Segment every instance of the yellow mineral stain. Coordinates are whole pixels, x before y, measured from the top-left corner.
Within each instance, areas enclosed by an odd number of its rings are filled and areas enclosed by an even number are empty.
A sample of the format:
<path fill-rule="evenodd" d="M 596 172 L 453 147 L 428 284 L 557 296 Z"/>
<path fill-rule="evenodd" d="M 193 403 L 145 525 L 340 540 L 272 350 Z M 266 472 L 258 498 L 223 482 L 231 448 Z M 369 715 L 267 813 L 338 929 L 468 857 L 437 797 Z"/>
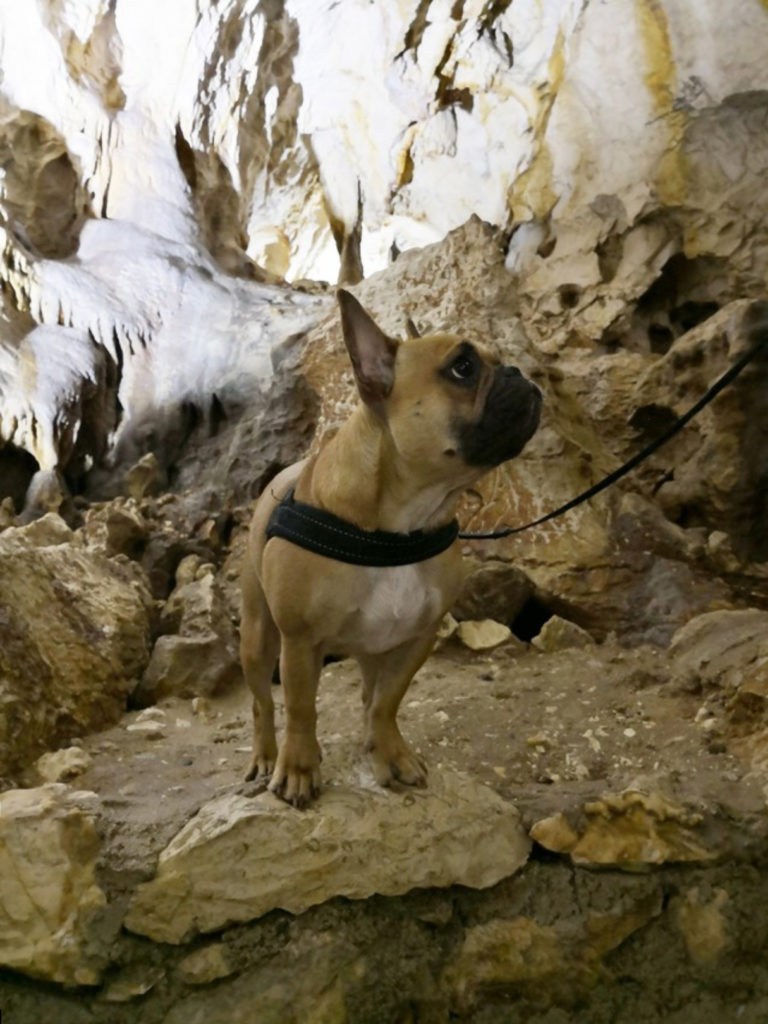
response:
<path fill-rule="evenodd" d="M 660 0 L 635 0 L 635 14 L 645 62 L 645 80 L 651 99 L 655 117 L 665 123 L 667 134 L 667 146 L 657 168 L 656 188 L 662 201 L 667 205 L 678 205 L 684 201 L 687 189 L 687 173 L 685 156 L 682 149 L 682 143 L 687 121 L 685 110 L 675 109 L 677 74 L 667 18 Z"/>
<path fill-rule="evenodd" d="M 541 96 L 539 109 L 532 126 L 536 149 L 528 168 L 518 176 L 512 187 L 509 203 L 515 221 L 547 218 L 558 198 L 553 186 L 553 160 L 546 138 L 549 120 L 563 80 L 565 71 L 565 41 L 562 28 L 560 28 L 548 65 L 547 83 Z"/>

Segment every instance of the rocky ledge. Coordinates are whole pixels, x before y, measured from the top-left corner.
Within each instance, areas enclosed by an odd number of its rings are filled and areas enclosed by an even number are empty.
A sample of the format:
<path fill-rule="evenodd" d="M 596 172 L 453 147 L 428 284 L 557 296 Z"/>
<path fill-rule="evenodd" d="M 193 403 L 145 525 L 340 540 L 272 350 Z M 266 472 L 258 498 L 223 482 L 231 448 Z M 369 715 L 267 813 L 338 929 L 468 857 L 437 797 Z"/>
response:
<path fill-rule="evenodd" d="M 402 725 L 430 765 L 429 787 L 415 792 L 381 791 L 372 780 L 356 731 L 361 685 L 352 661 L 326 666 L 319 696 L 325 789 L 316 805 L 301 813 L 241 782 L 248 759 L 249 701 L 240 683 L 203 698 L 169 696 L 37 761 L 0 800 L 0 1003 L 14 1024 L 102 1022 L 368 1022 L 528 1021 L 544 1024 L 656 1021 L 764 1020 L 768 1001 L 765 840 L 767 612 L 723 610 L 692 619 L 666 651 L 647 645 L 628 650 L 552 620 L 531 646 L 497 630 L 470 626 L 447 633 L 406 697 Z"/>

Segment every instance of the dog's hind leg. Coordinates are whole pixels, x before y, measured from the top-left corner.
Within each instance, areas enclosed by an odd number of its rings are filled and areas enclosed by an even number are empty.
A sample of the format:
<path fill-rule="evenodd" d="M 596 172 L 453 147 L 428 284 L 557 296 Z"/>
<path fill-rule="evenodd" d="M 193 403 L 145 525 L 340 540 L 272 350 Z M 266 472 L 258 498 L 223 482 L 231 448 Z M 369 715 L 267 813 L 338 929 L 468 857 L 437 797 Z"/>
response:
<path fill-rule="evenodd" d="M 363 688 L 365 749 L 370 753 L 375 776 L 381 786 L 390 786 L 398 784 L 422 787 L 426 785 L 427 767 L 401 735 L 396 719 L 398 708 L 413 677 L 431 652 L 434 644 L 435 632 L 431 630 L 427 636 L 421 636 L 383 655 L 366 655 L 357 657 L 363 676 Z"/>
<path fill-rule="evenodd" d="M 279 652 L 280 639 L 279 632 L 273 620 L 260 585 L 255 577 L 244 580 L 240 648 L 241 662 L 245 679 L 253 695 L 253 746 L 252 757 L 245 781 L 261 778 L 268 778 L 272 775 L 277 755 L 272 692 L 272 678 Z"/>

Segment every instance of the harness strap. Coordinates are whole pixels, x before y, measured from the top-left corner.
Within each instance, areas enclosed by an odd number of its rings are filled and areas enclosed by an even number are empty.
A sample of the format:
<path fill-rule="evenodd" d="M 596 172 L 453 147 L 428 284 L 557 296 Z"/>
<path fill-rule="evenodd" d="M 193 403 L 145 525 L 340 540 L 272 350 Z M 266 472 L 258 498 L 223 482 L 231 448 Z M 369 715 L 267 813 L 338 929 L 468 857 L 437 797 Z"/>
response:
<path fill-rule="evenodd" d="M 419 530 L 408 533 L 398 533 L 378 530 L 366 531 L 330 513 L 296 500 L 292 488 L 284 496 L 271 515 L 267 529 L 267 538 L 280 537 L 302 548 L 335 560 L 356 565 L 385 567 L 412 564 L 429 559 L 448 549 L 458 537 L 459 528 L 456 520 L 430 531 Z"/>

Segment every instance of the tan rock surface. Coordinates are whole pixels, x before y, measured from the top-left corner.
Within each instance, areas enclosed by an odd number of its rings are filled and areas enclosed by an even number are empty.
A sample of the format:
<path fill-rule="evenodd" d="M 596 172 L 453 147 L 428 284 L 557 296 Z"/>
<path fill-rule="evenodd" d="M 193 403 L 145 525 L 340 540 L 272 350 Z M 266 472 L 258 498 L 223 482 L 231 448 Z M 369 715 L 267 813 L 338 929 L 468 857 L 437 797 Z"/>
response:
<path fill-rule="evenodd" d="M 107 901 L 94 873 L 101 844 L 95 827 L 99 801 L 94 793 L 76 792 L 63 785 L 54 784 L 34 789 L 8 791 L 0 796 L 0 964 L 34 976 L 71 985 L 97 985 L 104 965 L 104 954 L 96 955 L 91 939 L 92 923 Z"/>
<path fill-rule="evenodd" d="M 512 631 L 508 626 L 490 619 L 483 620 L 466 620 L 459 623 L 455 634 L 461 642 L 471 650 L 478 651 L 491 649 L 508 640 L 513 636 Z"/>
<path fill-rule="evenodd" d="M 659 793 L 644 793 L 628 791 L 585 804 L 583 810 L 585 822 L 574 830 L 566 827 L 560 815 L 537 822 L 531 829 L 531 836 L 545 848 L 561 853 L 568 853 L 575 864 L 609 865 L 634 869 L 642 865 L 657 865 L 669 862 L 705 862 L 717 856 L 696 829 L 702 820 L 701 815 L 683 808 Z"/>
<path fill-rule="evenodd" d="M 589 647 L 594 645 L 594 641 L 590 634 L 576 624 L 558 616 L 554 616 L 546 622 L 540 632 L 532 641 L 533 645 L 543 651 L 554 651 L 558 650 Z"/>
<path fill-rule="evenodd" d="M 161 942 L 183 942 L 198 932 L 216 931 L 231 923 L 255 919 L 278 907 L 297 913 L 337 895 L 358 900 L 374 894 L 397 895 L 415 888 L 456 884 L 484 888 L 517 871 L 527 860 L 529 844 L 516 809 L 486 788 L 454 773 L 440 772 L 427 789 L 406 794 L 383 791 L 374 786 L 355 788 L 346 785 L 328 786 L 317 803 L 299 815 L 269 792 L 250 798 L 232 794 L 206 804 L 160 855 L 156 877 L 137 890 L 125 919 L 126 927 Z"/>
<path fill-rule="evenodd" d="M 131 564 L 121 564 L 86 549 L 57 516 L 48 516 L 28 527 L 7 529 L 0 537 L 0 686 L 4 698 L 0 714 L 0 774 L 14 773 L 44 750 L 117 720 L 124 710 L 128 693 L 133 689 L 149 657 L 151 601 L 141 571 Z M 52 522 L 57 524 L 52 534 L 48 528 Z"/>

